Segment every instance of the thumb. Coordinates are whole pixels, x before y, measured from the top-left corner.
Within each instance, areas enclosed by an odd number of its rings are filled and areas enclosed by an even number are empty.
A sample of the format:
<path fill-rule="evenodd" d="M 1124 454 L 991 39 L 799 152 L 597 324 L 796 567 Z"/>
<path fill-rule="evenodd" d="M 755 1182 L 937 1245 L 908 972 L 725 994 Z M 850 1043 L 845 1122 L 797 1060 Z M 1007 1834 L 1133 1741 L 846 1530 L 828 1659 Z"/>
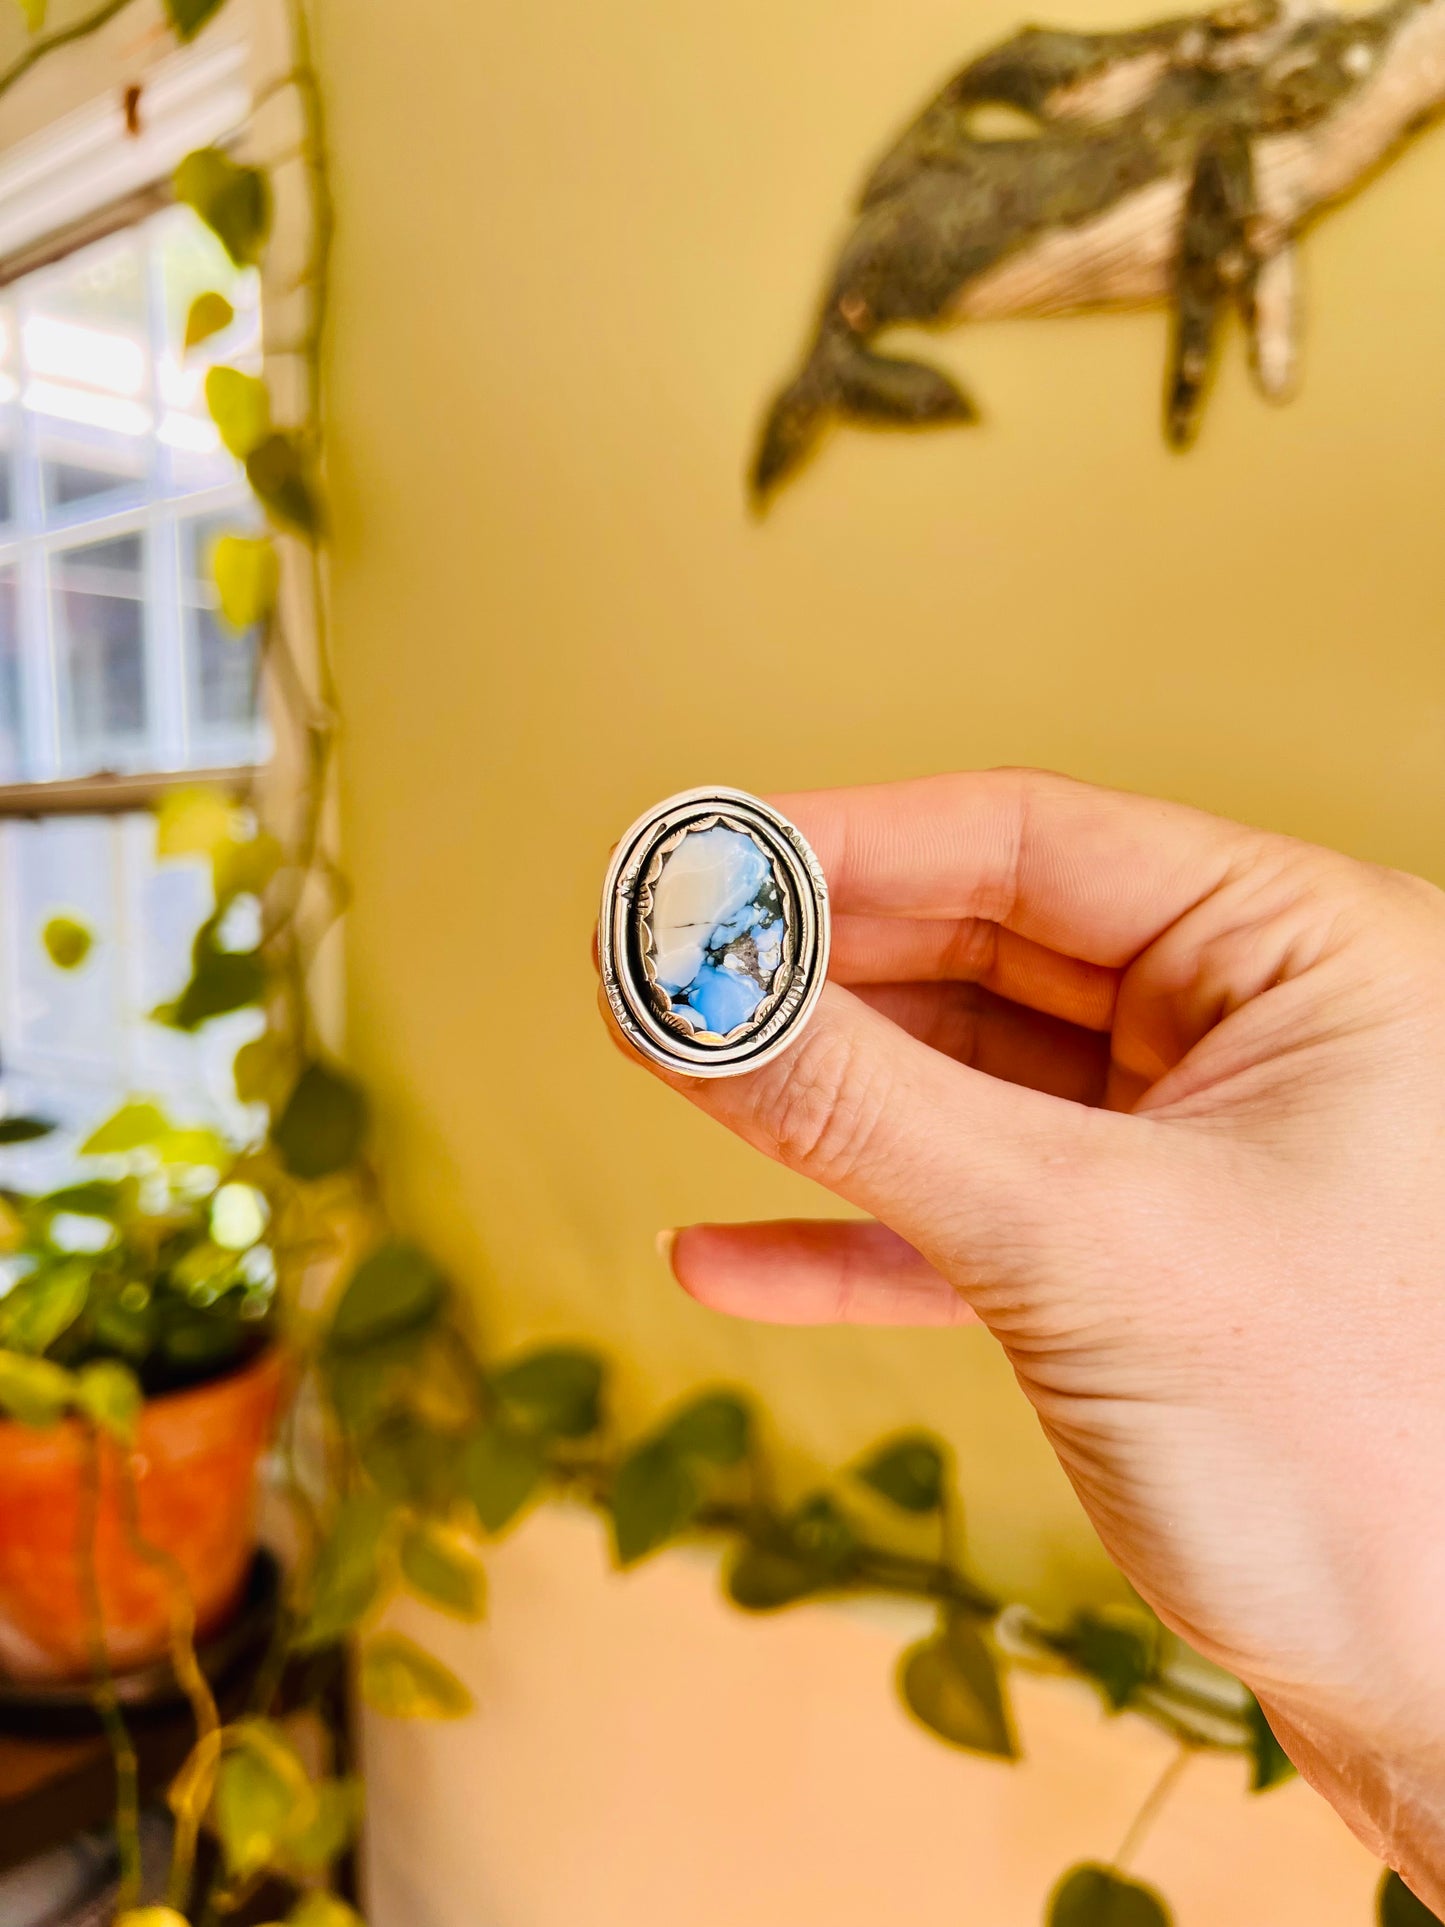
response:
<path fill-rule="evenodd" d="M 1085 1220 L 1095 1220 L 1118 1189 L 1140 1120 L 1089 1108 L 996 1079 L 936 1053 L 841 987 L 829 984 L 796 1048 L 753 1074 L 705 1081 L 658 1070 L 663 1080 L 751 1145 L 892 1227 L 965 1290 L 993 1279 L 1016 1279 L 1089 1239 Z"/>

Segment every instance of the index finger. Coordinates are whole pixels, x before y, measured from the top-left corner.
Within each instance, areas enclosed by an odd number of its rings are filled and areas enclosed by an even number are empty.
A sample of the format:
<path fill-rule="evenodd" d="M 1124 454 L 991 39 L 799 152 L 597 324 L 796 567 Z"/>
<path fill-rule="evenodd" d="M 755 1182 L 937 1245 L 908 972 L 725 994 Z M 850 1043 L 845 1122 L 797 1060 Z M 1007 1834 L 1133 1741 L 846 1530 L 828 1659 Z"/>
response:
<path fill-rule="evenodd" d="M 836 912 L 920 919 L 984 918 L 1065 955 L 1110 967 L 1124 967 L 1175 921 L 1216 889 L 1260 834 L 1183 805 L 1105 789 L 1046 772 L 999 768 L 876 785 L 778 795 L 767 799 L 801 829 L 821 861 Z"/>

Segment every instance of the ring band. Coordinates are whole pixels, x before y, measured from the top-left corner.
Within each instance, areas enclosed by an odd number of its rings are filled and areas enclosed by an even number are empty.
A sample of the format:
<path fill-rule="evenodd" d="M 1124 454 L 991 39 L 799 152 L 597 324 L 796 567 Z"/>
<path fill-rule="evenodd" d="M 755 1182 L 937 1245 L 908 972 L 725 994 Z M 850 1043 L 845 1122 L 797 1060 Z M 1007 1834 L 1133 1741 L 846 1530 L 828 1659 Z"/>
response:
<path fill-rule="evenodd" d="M 701 1078 L 752 1072 L 794 1044 L 814 1009 L 826 976 L 830 938 L 828 890 L 820 864 L 799 830 L 772 807 L 743 791 L 720 787 L 686 791 L 657 805 L 634 823 L 617 846 L 604 887 L 598 930 L 601 976 L 611 1009 L 623 1036 L 641 1055 L 670 1070 Z"/>

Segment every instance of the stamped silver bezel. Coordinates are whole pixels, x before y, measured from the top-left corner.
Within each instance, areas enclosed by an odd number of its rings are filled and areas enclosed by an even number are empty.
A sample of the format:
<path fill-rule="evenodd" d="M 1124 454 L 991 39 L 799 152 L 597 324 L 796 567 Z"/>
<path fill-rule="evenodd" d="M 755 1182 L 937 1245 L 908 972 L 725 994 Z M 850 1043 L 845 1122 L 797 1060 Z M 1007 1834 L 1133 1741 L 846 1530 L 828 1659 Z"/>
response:
<path fill-rule="evenodd" d="M 638 1053 L 673 1071 L 700 1077 L 734 1076 L 771 1062 L 793 1044 L 814 1008 L 826 977 L 830 936 L 827 885 L 816 856 L 794 824 L 759 799 L 733 788 L 698 788 L 666 799 L 637 820 L 618 843 L 604 886 L 598 929 L 599 964 L 605 993 L 621 1033 Z M 768 858 L 783 906 L 784 928 L 783 958 L 767 997 L 748 1021 L 721 1040 L 698 1036 L 665 1012 L 649 963 L 651 889 L 665 856 L 687 833 L 719 822 L 750 835 Z"/>

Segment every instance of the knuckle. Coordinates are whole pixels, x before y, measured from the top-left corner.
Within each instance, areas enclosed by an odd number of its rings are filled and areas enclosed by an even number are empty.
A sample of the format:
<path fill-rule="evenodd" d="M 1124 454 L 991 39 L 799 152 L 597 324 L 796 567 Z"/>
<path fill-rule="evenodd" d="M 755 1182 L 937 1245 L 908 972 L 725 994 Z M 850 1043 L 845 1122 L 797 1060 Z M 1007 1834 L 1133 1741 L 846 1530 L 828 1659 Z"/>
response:
<path fill-rule="evenodd" d="M 777 1085 L 767 1126 L 776 1157 L 830 1187 L 842 1185 L 867 1157 L 884 1109 L 880 1074 L 868 1071 L 847 1034 L 831 1030 L 821 1036 L 804 1038 Z"/>

